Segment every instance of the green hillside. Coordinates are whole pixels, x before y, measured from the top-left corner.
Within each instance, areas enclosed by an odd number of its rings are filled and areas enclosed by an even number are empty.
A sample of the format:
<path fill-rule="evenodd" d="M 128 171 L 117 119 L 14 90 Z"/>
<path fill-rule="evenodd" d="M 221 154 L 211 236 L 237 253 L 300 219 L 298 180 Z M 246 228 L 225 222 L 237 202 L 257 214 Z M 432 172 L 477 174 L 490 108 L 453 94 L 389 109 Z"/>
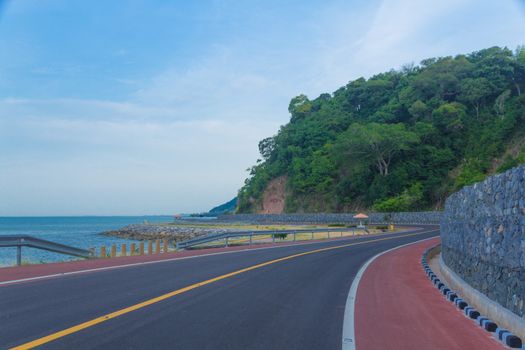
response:
<path fill-rule="evenodd" d="M 448 194 L 464 186 L 481 180 L 489 174 L 500 172 L 525 161 L 525 48 L 519 48 L 514 52 L 505 48 L 494 47 L 465 55 L 428 59 L 415 66 L 405 66 L 401 70 L 382 73 L 367 79 L 362 78 L 352 81 L 332 94 L 325 93 L 313 100 L 302 94 L 292 99 L 289 106 L 290 122 L 280 128 L 277 134 L 261 141 L 259 147 L 262 158 L 251 168 L 250 175 L 238 195 L 238 212 L 255 212 L 262 210 L 264 193 L 270 181 L 279 177 L 286 179 L 286 189 L 284 195 L 286 212 L 346 211 L 365 208 L 379 210 L 413 210 L 440 207 Z"/>
<path fill-rule="evenodd" d="M 208 212 L 208 214 L 213 215 L 218 215 L 230 213 L 236 212 L 235 211 L 237 204 L 237 196 L 229 201 L 213 208 Z"/>

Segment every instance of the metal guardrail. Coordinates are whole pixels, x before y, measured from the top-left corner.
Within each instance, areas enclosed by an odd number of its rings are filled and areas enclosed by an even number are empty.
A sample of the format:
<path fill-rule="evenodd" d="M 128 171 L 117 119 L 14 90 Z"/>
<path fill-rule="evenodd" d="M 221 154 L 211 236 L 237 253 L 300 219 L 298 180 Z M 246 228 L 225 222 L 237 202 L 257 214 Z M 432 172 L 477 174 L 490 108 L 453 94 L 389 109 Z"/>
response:
<path fill-rule="evenodd" d="M 342 228 L 325 228 L 317 229 L 295 230 L 280 230 L 258 231 L 245 231 L 231 232 L 202 236 L 191 239 L 185 241 L 177 242 L 177 249 L 183 249 L 202 244 L 220 240 L 225 240 L 225 246 L 228 246 L 228 241 L 230 238 L 249 237 L 249 244 L 252 244 L 252 240 L 253 236 L 272 235 L 272 242 L 275 242 L 275 236 L 285 234 L 293 234 L 295 239 L 297 234 L 306 233 L 311 233 L 312 235 L 317 232 L 329 232 L 327 233 L 336 232 L 338 233 L 343 232 L 352 232 L 355 234 L 355 230 L 363 230 L 356 227 L 352 228 Z"/>
<path fill-rule="evenodd" d="M 87 250 L 53 242 L 41 239 L 26 235 L 5 235 L 0 237 L 0 247 L 17 247 L 17 265 L 20 266 L 22 258 L 22 247 L 28 247 L 45 250 L 57 253 L 74 256 L 85 258 L 95 258 L 94 252 Z"/>

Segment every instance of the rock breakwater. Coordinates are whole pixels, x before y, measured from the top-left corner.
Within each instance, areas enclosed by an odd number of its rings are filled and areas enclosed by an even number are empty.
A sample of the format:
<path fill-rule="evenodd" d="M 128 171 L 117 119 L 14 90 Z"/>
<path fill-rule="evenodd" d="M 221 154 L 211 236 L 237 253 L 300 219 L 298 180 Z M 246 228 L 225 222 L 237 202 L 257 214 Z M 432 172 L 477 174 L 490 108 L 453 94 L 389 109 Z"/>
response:
<path fill-rule="evenodd" d="M 196 226 L 174 225 L 136 224 L 131 224 L 116 230 L 108 231 L 101 233 L 104 235 L 136 240 L 162 239 L 167 238 L 174 241 L 181 241 L 204 235 L 217 234 L 234 231 L 237 230 L 232 229 L 217 228 Z"/>

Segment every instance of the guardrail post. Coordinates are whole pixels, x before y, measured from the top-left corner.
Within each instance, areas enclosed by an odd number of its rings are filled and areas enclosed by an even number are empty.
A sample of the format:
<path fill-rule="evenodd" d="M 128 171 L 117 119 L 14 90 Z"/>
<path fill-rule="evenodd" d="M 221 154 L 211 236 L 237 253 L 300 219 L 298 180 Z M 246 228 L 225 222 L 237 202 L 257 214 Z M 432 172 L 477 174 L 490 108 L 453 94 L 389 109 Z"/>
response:
<path fill-rule="evenodd" d="M 112 244 L 111 249 L 110 257 L 112 258 L 116 257 L 116 244 Z"/>
<path fill-rule="evenodd" d="M 343 231 L 340 232 L 340 236 L 342 239 L 343 235 Z"/>
<path fill-rule="evenodd" d="M 147 254 L 152 254 L 153 249 L 153 245 L 151 240 L 148 240 L 148 249 Z"/>
<path fill-rule="evenodd" d="M 139 255 L 144 255 L 144 242 L 140 242 L 139 245 Z"/>
<path fill-rule="evenodd" d="M 311 234 L 311 240 L 315 239 L 314 238 L 314 231 L 312 231 Z"/>
<path fill-rule="evenodd" d="M 22 247 L 23 246 L 19 245 L 17 247 L 17 253 L 16 260 L 17 266 L 21 266 L 22 260 Z"/>
<path fill-rule="evenodd" d="M 105 246 L 101 246 L 100 251 L 100 256 L 101 258 L 105 258 L 107 257 L 106 252 L 106 246 L 104 245 Z"/>
<path fill-rule="evenodd" d="M 275 243 L 275 233 L 270 234 L 272 235 L 272 243 Z"/>
<path fill-rule="evenodd" d="M 163 243 L 163 247 L 164 253 L 168 253 L 169 243 L 168 239 L 166 238 L 164 238 Z"/>
<path fill-rule="evenodd" d="M 127 254 L 127 248 L 126 244 L 122 244 L 121 247 L 121 256 L 126 256 Z"/>
<path fill-rule="evenodd" d="M 225 241 L 225 247 L 228 247 L 229 242 L 229 238 L 230 237 L 226 236 Z"/>
<path fill-rule="evenodd" d="M 4 235 L 0 236 L 0 247 L 11 247 L 16 249 L 15 264 L 17 266 L 22 266 L 22 250 L 23 246 L 28 246 L 34 249 L 38 249 L 55 252 L 56 253 L 74 256 L 88 259 L 97 257 L 95 248 L 91 248 L 87 249 L 74 247 L 26 235 L 16 234 L 18 235 Z"/>
<path fill-rule="evenodd" d="M 252 245 L 253 237 L 253 231 L 249 236 L 249 245 Z"/>
<path fill-rule="evenodd" d="M 156 239 L 156 247 L 155 251 L 157 254 L 160 253 L 160 240 L 158 239 Z"/>
<path fill-rule="evenodd" d="M 295 243 L 296 239 L 296 231 L 294 231 L 293 234 L 293 240 Z"/>

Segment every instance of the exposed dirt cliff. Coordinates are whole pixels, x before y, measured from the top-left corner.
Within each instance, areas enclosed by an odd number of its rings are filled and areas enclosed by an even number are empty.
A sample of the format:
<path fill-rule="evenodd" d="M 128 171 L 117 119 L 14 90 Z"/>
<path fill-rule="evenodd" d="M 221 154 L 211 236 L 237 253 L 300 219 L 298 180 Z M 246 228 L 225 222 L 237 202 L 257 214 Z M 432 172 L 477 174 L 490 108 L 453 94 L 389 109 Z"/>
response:
<path fill-rule="evenodd" d="M 276 178 L 269 182 L 263 194 L 262 199 L 262 207 L 257 213 L 264 214 L 279 214 L 283 213 L 285 205 L 286 187 L 287 180 L 286 176 L 281 176 Z"/>

